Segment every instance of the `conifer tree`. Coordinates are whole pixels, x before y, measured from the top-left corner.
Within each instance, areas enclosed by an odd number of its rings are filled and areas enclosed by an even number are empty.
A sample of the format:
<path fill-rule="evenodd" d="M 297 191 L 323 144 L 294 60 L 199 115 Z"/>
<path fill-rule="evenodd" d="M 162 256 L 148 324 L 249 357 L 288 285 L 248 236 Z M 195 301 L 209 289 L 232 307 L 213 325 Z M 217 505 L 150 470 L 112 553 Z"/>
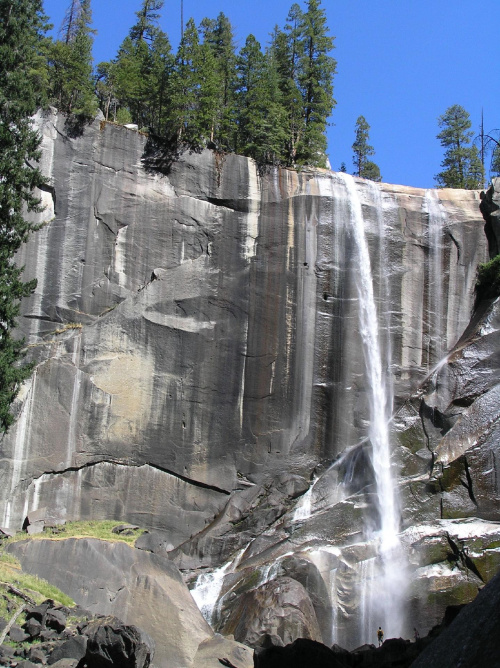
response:
<path fill-rule="evenodd" d="M 148 41 L 153 42 L 158 30 L 157 23 L 160 16 L 159 11 L 163 8 L 164 0 L 143 0 L 141 8 L 136 14 L 137 18 L 137 22 L 131 29 L 129 34 L 132 41 L 137 42 Z"/>
<path fill-rule="evenodd" d="M 500 176 L 500 145 L 496 144 L 494 148 L 492 153 L 491 168 L 491 172 L 493 176 Z"/>
<path fill-rule="evenodd" d="M 367 157 L 375 154 L 374 148 L 368 143 L 369 139 L 369 131 L 370 127 L 363 116 L 359 116 L 356 122 L 355 129 L 355 140 L 352 147 L 354 153 L 353 160 L 356 169 L 355 174 L 360 177 L 376 181 L 382 181 L 379 167 Z"/>
<path fill-rule="evenodd" d="M 237 85 L 236 64 L 236 53 L 233 28 L 228 18 L 221 11 L 216 20 L 204 19 L 200 26 L 204 42 L 211 47 L 215 60 L 219 90 L 219 103 L 213 140 L 218 149 L 229 151 L 235 151 L 237 126 L 236 115 L 236 89 Z"/>
<path fill-rule="evenodd" d="M 434 177 L 440 187 L 460 188 L 469 189 L 481 189 L 484 181 L 482 165 L 477 147 L 471 144 L 471 140 L 474 134 L 471 130 L 471 123 L 469 113 L 461 105 L 452 105 L 438 120 L 438 126 L 443 129 L 437 136 L 445 150 L 444 158 L 441 164 L 443 170 Z"/>
<path fill-rule="evenodd" d="M 321 8 L 321 0 L 307 0 L 307 12 L 302 14 L 300 25 L 300 38 L 302 45 L 299 61 L 299 69 L 298 82 L 302 93 L 304 129 L 297 146 L 296 163 L 314 165 L 322 167 L 326 167 L 326 134 L 327 120 L 330 115 L 335 104 L 333 97 L 333 79 L 336 69 L 336 61 L 329 55 L 333 48 L 333 37 L 329 36 L 326 21 L 325 10 Z"/>
<path fill-rule="evenodd" d="M 207 42 L 200 44 L 199 35 L 193 19 L 189 19 L 179 47 L 169 93 L 170 105 L 169 117 L 178 141 L 196 149 L 206 146 L 208 142 L 214 139 L 216 119 L 219 110 L 220 100 L 220 88 L 215 57 L 212 48 Z"/>
<path fill-rule="evenodd" d="M 298 83 L 300 58 L 302 54 L 304 45 L 300 38 L 300 28 L 302 21 L 302 12 L 298 4 L 293 4 L 287 17 L 287 22 L 283 31 L 276 28 L 273 35 L 271 46 L 278 74 L 282 103 L 287 114 L 286 123 L 286 134 L 284 150 L 285 164 L 291 166 L 296 162 L 297 146 L 303 134 L 304 129 L 303 116 L 303 103 L 302 94 Z"/>
<path fill-rule="evenodd" d="M 35 188 L 43 186 L 45 180 L 35 165 L 39 157 L 40 138 L 29 119 L 43 101 L 39 86 L 42 75 L 41 58 L 46 26 L 41 0 L 0 0 L 0 256 L 0 431 L 6 431 L 13 420 L 9 408 L 17 394 L 20 383 L 29 376 L 31 366 L 21 364 L 23 341 L 13 338 L 12 333 L 19 311 L 20 298 L 31 294 L 36 286 L 36 281 L 22 282 L 22 268 L 15 266 L 14 255 L 36 227 L 26 217 L 26 212 L 39 210 L 39 201 L 33 193 Z"/>
<path fill-rule="evenodd" d="M 92 117 L 97 110 L 97 101 L 94 92 L 94 83 L 92 69 L 92 54 L 93 36 L 95 32 L 91 27 L 92 19 L 90 0 L 72 0 L 71 4 L 66 16 L 61 33 L 62 38 L 52 43 L 48 53 L 50 90 L 51 101 L 62 111 L 77 115 Z"/>
<path fill-rule="evenodd" d="M 75 39 L 77 31 L 78 23 L 82 10 L 82 4 L 81 0 L 71 0 L 70 4 L 67 10 L 59 31 L 59 39 L 67 44 Z"/>
<path fill-rule="evenodd" d="M 285 129 L 286 113 L 281 101 L 281 95 L 278 84 L 278 75 L 272 49 L 264 55 L 259 44 L 253 35 L 249 35 L 238 57 L 237 69 L 239 77 L 238 96 L 238 116 L 239 122 L 238 151 L 262 163 L 279 164 L 283 159 L 283 150 L 286 138 Z"/>
<path fill-rule="evenodd" d="M 130 114 L 130 120 L 138 125 L 160 133 L 165 121 L 166 91 L 168 79 L 173 63 L 170 44 L 167 36 L 158 26 L 159 11 L 163 6 L 163 0 L 143 0 L 141 8 L 136 14 L 137 20 L 120 47 L 117 57 L 112 66 L 105 66 L 112 79 L 104 79 L 106 86 L 114 89 L 119 104 L 122 108 L 122 114 L 126 109 Z"/>

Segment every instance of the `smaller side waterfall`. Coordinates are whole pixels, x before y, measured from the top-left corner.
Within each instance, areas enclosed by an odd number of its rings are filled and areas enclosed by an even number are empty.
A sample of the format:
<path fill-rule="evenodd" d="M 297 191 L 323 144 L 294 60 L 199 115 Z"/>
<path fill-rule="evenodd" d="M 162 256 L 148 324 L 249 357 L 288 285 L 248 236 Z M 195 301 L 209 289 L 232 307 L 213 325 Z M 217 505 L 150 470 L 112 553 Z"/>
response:
<path fill-rule="evenodd" d="M 291 522 L 295 522 L 302 521 L 307 519 L 311 516 L 312 510 L 312 496 L 314 483 L 312 483 L 306 493 L 301 497 L 300 501 L 297 505 Z"/>
<path fill-rule="evenodd" d="M 208 573 L 201 573 L 198 577 L 194 586 L 191 590 L 191 594 L 206 621 L 212 626 L 215 612 L 223 586 L 226 574 L 233 572 L 239 563 L 244 550 L 242 549 L 235 558 L 218 568 Z"/>
<path fill-rule="evenodd" d="M 191 594 L 206 621 L 212 625 L 215 607 L 222 589 L 225 575 L 229 570 L 233 563 L 232 561 L 209 573 L 201 573 L 198 577 L 196 581 L 195 587 L 191 590 Z"/>
<path fill-rule="evenodd" d="M 440 204 L 437 191 L 427 190 L 425 196 L 424 205 L 428 215 L 429 275 L 428 287 L 429 291 L 427 312 L 428 346 L 429 365 L 435 364 L 443 357 L 446 340 L 446 327 L 442 328 L 444 321 L 443 314 L 444 309 L 443 300 L 443 274 L 442 245 L 443 231 L 445 223 L 445 215 Z"/>

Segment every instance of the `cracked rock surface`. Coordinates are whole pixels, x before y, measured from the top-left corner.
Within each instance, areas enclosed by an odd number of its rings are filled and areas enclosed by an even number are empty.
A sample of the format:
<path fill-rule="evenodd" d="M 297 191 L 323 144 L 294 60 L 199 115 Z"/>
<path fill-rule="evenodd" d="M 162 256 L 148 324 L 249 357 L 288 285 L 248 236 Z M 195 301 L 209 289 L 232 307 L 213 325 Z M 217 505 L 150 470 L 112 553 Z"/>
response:
<path fill-rule="evenodd" d="M 118 519 L 155 530 L 142 549 L 167 554 L 192 582 L 200 572 L 233 561 L 221 588 L 219 631 L 230 618 L 235 629 L 244 600 L 253 605 L 252 638 L 280 633 L 289 640 L 293 624 L 330 644 L 331 623 L 324 620 L 333 576 L 338 590 L 338 641 L 351 648 L 362 642 L 348 622 L 359 613 L 358 585 L 376 550 L 363 529 L 377 523 L 374 480 L 366 439 L 369 416 L 366 373 L 359 322 L 360 302 L 356 282 L 360 260 L 349 224 L 351 207 L 344 178 L 326 170 L 271 170 L 261 175 L 252 161 L 232 154 L 222 158 L 210 151 L 185 153 L 165 169 L 140 133 L 97 120 L 75 138 L 67 133 L 64 117 L 52 111 L 36 118 L 43 134 L 42 166 L 51 182 L 43 194 L 42 227 L 21 251 L 26 277 L 39 280 L 35 294 L 23 302 L 19 326 L 36 367 L 15 405 L 17 421 L 1 444 L 0 525 L 18 529 L 29 515 L 45 507 L 55 519 Z M 485 233 L 478 192 L 453 190 L 425 190 L 355 179 L 371 265 L 383 367 L 391 378 L 394 404 L 391 438 L 402 506 L 402 538 L 411 567 L 413 616 L 423 632 L 442 617 L 446 604 L 469 601 L 498 567 L 498 340 L 499 304 L 481 303 L 472 318 L 477 263 L 485 261 L 496 237 L 492 218 Z M 265 601 L 275 593 L 271 580 L 281 578 L 308 611 L 283 626 L 266 616 Z M 481 201 L 495 212 L 496 190 Z M 301 511 L 309 487 L 309 515 Z"/>

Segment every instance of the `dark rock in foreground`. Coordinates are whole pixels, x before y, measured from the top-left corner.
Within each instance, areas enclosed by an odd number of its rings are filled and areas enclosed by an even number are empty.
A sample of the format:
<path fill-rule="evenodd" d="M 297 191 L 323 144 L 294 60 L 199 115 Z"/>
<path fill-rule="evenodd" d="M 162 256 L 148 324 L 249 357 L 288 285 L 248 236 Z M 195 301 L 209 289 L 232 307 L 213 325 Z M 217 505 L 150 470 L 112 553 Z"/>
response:
<path fill-rule="evenodd" d="M 448 626 L 430 646 L 426 648 L 413 664 L 412 668 L 472 668 L 500 666 L 500 572 L 481 590 L 473 602 L 463 608 L 452 623 Z"/>

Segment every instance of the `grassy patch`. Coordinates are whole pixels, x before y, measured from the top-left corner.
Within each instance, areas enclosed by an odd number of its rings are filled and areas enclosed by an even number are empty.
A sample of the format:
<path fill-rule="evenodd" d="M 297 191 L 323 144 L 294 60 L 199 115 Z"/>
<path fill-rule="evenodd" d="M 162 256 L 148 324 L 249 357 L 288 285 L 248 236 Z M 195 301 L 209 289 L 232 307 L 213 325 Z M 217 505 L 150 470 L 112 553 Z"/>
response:
<path fill-rule="evenodd" d="M 15 558 L 2 552 L 0 560 L 0 617 L 5 619 L 10 618 L 11 614 L 8 608 L 9 603 L 17 606 L 23 602 L 23 599 L 10 589 L 7 585 L 14 587 L 32 599 L 38 604 L 49 598 L 63 605 L 70 606 L 74 605 L 73 600 L 57 588 L 46 581 L 36 576 L 25 573 L 21 570 Z M 21 617 L 19 624 L 24 621 Z"/>
<path fill-rule="evenodd" d="M 117 534 L 112 532 L 113 528 L 124 523 L 113 520 L 103 520 L 99 521 L 83 521 L 67 522 L 64 526 L 58 527 L 58 536 L 61 538 L 78 537 L 91 537 L 111 541 L 121 541 L 129 544 L 133 544 L 137 538 L 142 534 L 144 530 L 140 529 L 133 531 L 132 535 Z M 38 535 L 43 538 L 43 533 Z"/>
<path fill-rule="evenodd" d="M 126 523 L 113 520 L 90 520 L 88 521 L 71 521 L 63 525 L 58 526 L 53 529 L 46 528 L 42 533 L 31 535 L 21 532 L 6 540 L 4 544 L 26 540 L 37 540 L 50 539 L 54 540 L 72 538 L 83 538 L 87 537 L 100 539 L 115 542 L 124 542 L 132 545 L 138 537 L 144 532 L 144 528 L 135 530 L 129 535 L 113 533 L 111 529 Z"/>
<path fill-rule="evenodd" d="M 491 299 L 500 296 L 500 254 L 488 262 L 479 265 L 477 273 L 476 290 L 477 300 L 486 299 Z"/>

